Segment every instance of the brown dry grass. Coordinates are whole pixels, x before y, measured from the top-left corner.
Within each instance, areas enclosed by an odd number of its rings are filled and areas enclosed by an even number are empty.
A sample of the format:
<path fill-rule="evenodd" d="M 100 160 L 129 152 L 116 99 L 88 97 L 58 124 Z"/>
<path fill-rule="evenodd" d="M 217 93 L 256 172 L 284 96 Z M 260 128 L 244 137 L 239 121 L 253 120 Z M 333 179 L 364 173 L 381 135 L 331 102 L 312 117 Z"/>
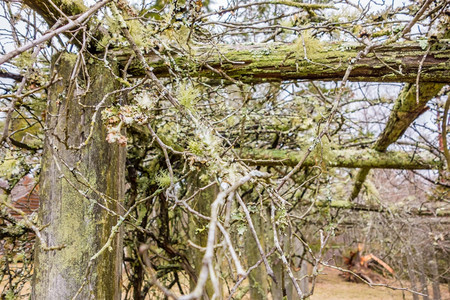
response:
<path fill-rule="evenodd" d="M 402 299 L 411 300 L 413 296 L 408 292 L 403 292 L 398 290 L 394 290 L 383 287 L 371 287 L 365 284 L 348 282 L 339 276 L 339 271 L 331 268 L 325 268 L 320 276 L 319 274 L 315 288 L 314 295 L 310 297 L 310 300 L 378 300 L 398 300 Z M 441 285 L 441 300 L 450 300 L 450 294 L 446 285 Z M 28 283 L 23 291 L 24 297 L 20 297 L 17 299 L 27 299 L 30 292 L 30 287 Z M 391 286 L 399 287 L 399 283 L 390 282 Z M 0 282 L 0 291 L 3 289 L 5 282 Z M 246 300 L 251 299 L 246 296 L 241 299 Z M 432 290 L 431 285 L 429 289 L 430 293 Z M 247 283 L 245 281 L 243 285 L 244 287 Z"/>
<path fill-rule="evenodd" d="M 408 300 L 412 299 L 411 293 L 398 290 L 394 290 L 384 287 L 371 287 L 366 284 L 348 282 L 339 276 L 339 271 L 331 268 L 325 268 L 322 275 L 319 276 L 315 288 L 314 295 L 309 299 L 314 300 L 368 300 L 391 300 L 404 299 Z M 450 295 L 446 286 L 441 284 L 441 300 L 450 300 Z M 395 287 L 400 287 L 400 284 L 393 281 L 388 283 Z M 404 287 L 409 287 L 407 282 Z M 428 292 L 432 291 L 431 285 Z"/>

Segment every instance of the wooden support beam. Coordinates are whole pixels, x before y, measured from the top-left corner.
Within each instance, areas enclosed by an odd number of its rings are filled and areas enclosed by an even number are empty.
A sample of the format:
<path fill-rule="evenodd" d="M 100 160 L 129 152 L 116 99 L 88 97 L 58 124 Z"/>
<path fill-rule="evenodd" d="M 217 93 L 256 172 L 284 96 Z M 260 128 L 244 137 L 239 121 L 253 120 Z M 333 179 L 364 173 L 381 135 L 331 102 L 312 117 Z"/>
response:
<path fill-rule="evenodd" d="M 421 67 L 420 82 L 450 83 L 450 50 L 448 46 L 449 40 L 444 39 L 434 44 L 430 51 L 424 50 L 418 42 L 405 42 L 376 47 L 365 57 L 356 62 L 352 61 L 365 46 L 360 44 L 342 43 L 327 43 L 314 39 L 310 42 L 315 45 L 306 44 L 306 57 L 302 43 L 274 43 L 252 44 L 216 45 L 189 46 L 181 45 L 184 49 L 166 49 L 171 55 L 178 66 L 184 66 L 185 70 L 193 76 L 205 77 L 209 79 L 218 80 L 228 78 L 249 83 L 275 81 L 300 80 L 342 80 L 350 62 L 355 64 L 348 80 L 354 81 L 379 82 L 406 82 L 415 83 L 419 69 Z M 71 17 L 84 13 L 89 9 L 81 1 L 57 0 L 23 0 L 24 3 L 40 14 L 51 27 L 62 17 Z M 146 56 L 150 66 L 157 77 L 164 77 L 169 76 L 167 62 L 150 50 L 152 46 L 148 45 L 149 51 Z M 109 49 L 110 55 L 124 67 L 128 64 L 130 57 L 134 56 L 132 50 L 128 49 Z M 136 58 L 127 70 L 131 76 L 146 76 L 141 64 Z M 102 49 L 102 45 L 98 44 L 104 35 L 109 35 L 105 28 L 99 27 L 93 40 L 96 44 L 89 47 L 91 49 Z M 81 38 L 77 37 L 72 42 L 78 45 Z M 212 72 L 211 67 L 217 70 Z M 72 37 L 71 32 L 67 36 Z"/>
<path fill-rule="evenodd" d="M 412 84 L 407 84 L 403 89 L 397 99 L 392 110 L 389 118 L 383 131 L 372 148 L 376 151 L 381 152 L 385 152 L 389 145 L 397 141 L 404 133 L 409 126 L 413 123 L 415 119 L 428 109 L 426 106 L 427 102 L 433 98 L 442 89 L 443 84 L 424 83 L 419 86 L 419 95 L 417 95 L 417 86 Z M 351 200 L 355 199 L 358 195 L 366 178 L 370 171 L 370 167 L 365 167 L 359 171 L 356 177 L 355 184 L 350 197 Z"/>
<path fill-rule="evenodd" d="M 190 53 L 181 54 L 173 53 L 174 61 L 178 66 L 182 66 L 193 76 L 205 77 L 211 79 L 225 79 L 219 74 L 225 74 L 230 78 L 244 82 L 255 83 L 274 81 L 299 80 L 341 80 L 349 64 L 362 48 L 358 45 L 325 43 L 319 47 L 305 59 L 302 47 L 297 44 L 272 43 L 270 44 L 221 45 L 213 48 L 209 46 L 192 47 Z M 353 81 L 396 82 L 415 82 L 417 78 L 417 72 L 425 52 L 417 42 L 404 42 L 376 48 L 365 57 L 355 63 L 349 79 Z M 450 48 L 443 45 L 436 45 L 435 50 L 430 51 L 423 62 L 420 78 L 422 82 L 450 83 Z M 160 77 L 169 76 L 167 62 L 152 53 L 147 53 L 146 58 L 155 75 Z M 122 66 L 126 65 L 132 54 L 129 50 L 116 50 L 110 52 L 119 62 Z M 129 74 L 133 76 L 144 76 L 145 72 L 139 62 L 135 60 L 128 68 Z M 206 66 L 214 67 L 219 72 L 214 72 Z"/>
<path fill-rule="evenodd" d="M 389 211 L 385 207 L 378 205 L 372 205 L 350 202 L 352 201 L 338 200 L 334 200 L 332 201 L 318 201 L 314 202 L 314 206 L 321 208 L 333 208 L 340 209 L 361 211 L 374 212 L 384 213 Z M 441 217 L 450 217 L 450 210 L 447 208 L 440 208 L 433 210 L 426 208 L 395 207 L 391 209 L 398 210 L 402 210 L 405 214 L 413 216 Z M 304 203 L 304 205 L 311 205 L 311 203 Z"/>
<path fill-rule="evenodd" d="M 390 151 L 391 152 L 379 152 L 371 149 L 357 150 L 348 149 L 346 150 L 334 150 L 319 155 L 315 154 L 309 155 L 303 165 L 306 166 L 319 166 L 349 168 L 371 168 L 394 169 L 436 169 L 442 166 L 441 162 L 429 157 L 411 153 Z M 247 149 L 235 149 L 240 156 L 242 161 L 250 165 L 269 166 L 295 166 L 300 162 L 305 154 L 301 151 L 277 150 Z"/>

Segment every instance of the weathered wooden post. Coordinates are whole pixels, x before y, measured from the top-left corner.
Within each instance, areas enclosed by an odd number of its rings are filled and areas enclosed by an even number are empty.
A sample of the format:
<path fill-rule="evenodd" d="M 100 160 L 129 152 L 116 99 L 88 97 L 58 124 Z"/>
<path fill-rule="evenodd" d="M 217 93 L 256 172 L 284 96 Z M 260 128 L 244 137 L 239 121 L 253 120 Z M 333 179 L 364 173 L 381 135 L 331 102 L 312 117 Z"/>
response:
<path fill-rule="evenodd" d="M 35 256 L 32 299 L 71 299 L 77 295 L 77 299 L 120 299 L 119 282 L 121 275 L 121 259 L 122 255 L 120 231 L 116 234 L 111 235 L 112 228 L 117 222 L 124 191 L 125 148 L 116 144 L 109 144 L 106 140 L 106 132 L 101 119 L 101 110 L 114 101 L 114 94 L 109 94 L 117 88 L 111 69 L 104 66 L 103 62 L 87 64 L 85 74 L 78 74 L 76 64 L 77 56 L 73 54 L 63 54 L 53 62 L 53 70 L 60 79 L 50 88 L 47 112 L 45 134 L 45 142 L 40 179 L 40 205 L 39 218 L 43 243 L 38 241 Z M 107 242 L 109 238 L 112 244 L 95 259 L 91 259 Z M 57 250 L 44 249 L 47 247 L 62 247 Z"/>

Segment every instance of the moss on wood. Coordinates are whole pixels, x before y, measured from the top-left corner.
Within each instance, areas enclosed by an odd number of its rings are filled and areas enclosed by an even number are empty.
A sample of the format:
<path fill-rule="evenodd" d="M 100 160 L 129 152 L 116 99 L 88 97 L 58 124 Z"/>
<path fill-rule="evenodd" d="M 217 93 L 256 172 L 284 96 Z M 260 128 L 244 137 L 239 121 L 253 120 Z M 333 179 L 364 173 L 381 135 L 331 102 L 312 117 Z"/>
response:
<path fill-rule="evenodd" d="M 44 20 L 48 23 L 50 27 L 55 23 L 60 16 L 60 12 L 54 7 L 56 6 L 60 10 L 67 16 L 72 16 L 80 14 L 86 11 L 87 9 L 82 0 L 52 0 L 53 4 L 46 0 L 25 0 L 22 2 L 31 8 L 44 18 Z"/>
<path fill-rule="evenodd" d="M 417 89 L 417 85 L 407 84 L 402 90 L 400 94 L 397 98 L 388 120 L 386 124 L 385 128 L 378 138 L 373 147 L 373 149 L 379 152 L 385 152 L 390 145 L 398 140 L 417 117 L 427 110 L 426 104 L 440 91 L 444 84 L 436 83 L 421 83 Z M 355 199 L 358 195 L 366 178 L 370 171 L 370 165 L 360 170 L 356 176 L 355 184 L 350 197 L 351 199 Z M 417 96 L 417 90 L 419 91 Z"/>
<path fill-rule="evenodd" d="M 382 153 L 371 149 L 357 150 L 333 150 L 323 153 L 323 156 L 315 155 L 310 156 L 304 161 L 304 166 L 323 165 L 330 167 L 361 168 L 408 169 L 435 169 L 442 166 L 441 162 L 429 157 L 416 154 L 401 152 L 394 152 L 394 151 Z M 271 166 L 279 165 L 294 166 L 300 162 L 305 154 L 301 151 L 275 150 L 245 149 L 238 150 L 241 156 L 243 161 L 252 165 Z"/>
<path fill-rule="evenodd" d="M 238 79 L 244 82 L 259 82 L 301 79 L 322 80 L 341 80 L 350 62 L 362 48 L 358 46 L 342 44 L 329 44 L 316 51 L 307 54 L 307 59 L 298 54 L 300 50 L 298 44 L 273 43 L 269 44 L 223 45 L 214 50 L 204 46 L 195 48 L 193 52 L 194 61 L 184 57 L 174 55 L 176 64 L 187 66 L 193 76 L 206 77 L 210 79 L 220 79 L 219 75 L 202 66 L 206 63 L 222 71 L 234 79 Z M 392 82 L 415 82 L 420 63 L 425 53 L 418 43 L 412 42 L 406 42 L 377 48 L 355 64 L 350 76 L 350 80 L 357 81 Z M 420 79 L 422 82 L 450 83 L 450 49 L 430 51 L 423 63 Z M 167 66 L 158 56 L 148 54 L 147 59 L 155 74 L 159 76 L 168 76 Z M 127 50 L 118 50 L 110 52 L 118 59 L 120 64 L 125 65 L 132 54 Z M 128 72 L 135 76 L 144 76 L 144 71 L 137 61 L 129 67 Z"/>
<path fill-rule="evenodd" d="M 89 282 L 81 292 L 79 299 L 89 299 L 92 292 L 95 299 L 120 299 L 119 287 L 121 252 L 120 240 L 112 242 L 111 251 L 105 251 L 92 265 L 89 274 L 86 278 L 86 272 L 90 258 L 107 242 L 111 230 L 118 220 L 107 211 L 119 212 L 124 189 L 125 147 L 106 143 L 106 133 L 98 113 L 93 121 L 95 107 L 106 94 L 116 89 L 114 77 L 106 67 L 96 64 L 87 66 L 91 79 L 90 90 L 84 94 L 71 85 L 71 76 L 75 57 L 71 54 L 63 54 L 56 63 L 55 70 L 62 79 L 50 89 L 46 136 L 40 181 L 40 193 L 41 205 L 39 213 L 39 221 L 43 227 L 42 234 L 48 246 L 63 246 L 62 250 L 46 251 L 37 243 L 32 299 L 71 299 L 88 278 Z M 85 141 L 93 125 L 92 137 L 84 148 L 76 149 Z M 113 99 L 109 98 L 104 105 L 112 103 Z"/>

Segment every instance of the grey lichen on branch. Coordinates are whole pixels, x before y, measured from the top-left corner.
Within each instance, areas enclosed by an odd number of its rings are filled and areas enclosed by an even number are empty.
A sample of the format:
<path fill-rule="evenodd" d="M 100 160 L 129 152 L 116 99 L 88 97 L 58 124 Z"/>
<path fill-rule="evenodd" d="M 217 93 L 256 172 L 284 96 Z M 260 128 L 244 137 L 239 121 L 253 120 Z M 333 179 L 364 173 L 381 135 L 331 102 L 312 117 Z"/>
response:
<path fill-rule="evenodd" d="M 298 44 L 282 43 L 267 44 L 218 45 L 213 49 L 207 46 L 192 46 L 192 57 L 183 56 L 176 53 L 172 53 L 176 64 L 185 66 L 192 76 L 197 76 L 212 79 L 219 79 L 220 75 L 205 67 L 206 64 L 224 73 L 231 78 L 246 82 L 261 82 L 303 79 L 318 80 L 341 80 L 346 70 L 348 65 L 362 48 L 358 46 L 349 46 L 345 44 L 328 44 L 319 50 L 309 54 L 307 60 L 298 55 Z M 349 78 L 352 81 L 395 82 L 415 82 L 421 59 L 425 52 L 418 42 L 404 42 L 375 48 L 365 57 L 356 62 Z M 422 65 L 420 82 L 450 83 L 450 49 L 443 47 L 438 47 L 429 52 Z M 147 63 L 158 77 L 164 77 L 169 75 L 165 62 L 159 56 L 149 53 L 145 55 Z M 129 59 L 133 54 L 129 49 L 115 49 L 110 52 L 122 66 L 126 65 Z M 141 63 L 135 60 L 127 70 L 130 75 L 138 77 L 144 76 L 145 72 Z"/>
<path fill-rule="evenodd" d="M 406 169 L 437 169 L 443 166 L 441 162 L 429 156 L 409 153 L 392 151 L 384 153 L 369 149 L 359 150 L 345 149 L 343 150 L 331 150 L 321 155 L 312 155 L 307 158 L 303 165 L 306 166 L 323 165 L 327 167 L 362 168 Z M 244 149 L 235 150 L 240 154 L 241 158 L 240 160 L 250 165 L 269 166 L 275 166 L 279 165 L 290 166 L 294 166 L 301 160 L 304 155 L 302 151 L 274 150 Z"/>

